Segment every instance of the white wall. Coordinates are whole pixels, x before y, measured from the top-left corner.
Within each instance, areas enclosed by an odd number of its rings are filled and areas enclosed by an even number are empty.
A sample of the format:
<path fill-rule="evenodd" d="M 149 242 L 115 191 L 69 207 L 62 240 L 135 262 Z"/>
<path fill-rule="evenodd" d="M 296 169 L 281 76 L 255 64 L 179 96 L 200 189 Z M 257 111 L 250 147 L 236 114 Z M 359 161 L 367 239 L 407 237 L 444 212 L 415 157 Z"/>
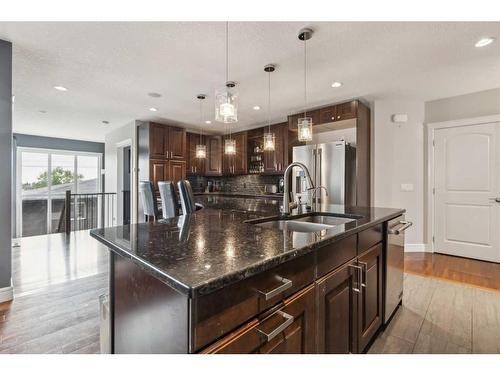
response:
<path fill-rule="evenodd" d="M 459 119 L 480 117 L 482 116 L 495 115 L 500 113 L 500 88 L 493 89 L 457 96 L 431 101 L 425 103 L 425 123 L 438 122 Z"/>
<path fill-rule="evenodd" d="M 121 187 L 117 182 L 122 180 L 118 173 L 118 167 L 121 162 L 121 156 L 119 156 L 119 149 L 126 141 L 131 140 L 132 168 L 132 182 L 131 186 L 132 206 L 132 215 L 131 219 L 134 224 L 136 220 L 137 205 L 136 198 L 137 165 L 136 153 L 136 125 L 134 121 L 110 132 L 105 135 L 105 192 L 117 192 L 117 199 L 118 205 L 115 205 L 115 217 L 118 218 L 118 212 L 119 210 L 117 206 L 122 204 Z"/>
<path fill-rule="evenodd" d="M 418 101 L 378 100 L 373 103 L 373 160 L 373 190 L 374 206 L 381 207 L 406 208 L 406 218 L 415 224 L 406 233 L 406 250 L 412 250 L 423 251 L 425 240 L 424 192 L 425 188 L 424 169 L 424 102 Z M 392 114 L 408 114 L 408 122 L 404 124 L 396 124 L 391 121 Z M 401 190 L 401 184 L 413 184 L 413 191 L 407 192 Z"/>

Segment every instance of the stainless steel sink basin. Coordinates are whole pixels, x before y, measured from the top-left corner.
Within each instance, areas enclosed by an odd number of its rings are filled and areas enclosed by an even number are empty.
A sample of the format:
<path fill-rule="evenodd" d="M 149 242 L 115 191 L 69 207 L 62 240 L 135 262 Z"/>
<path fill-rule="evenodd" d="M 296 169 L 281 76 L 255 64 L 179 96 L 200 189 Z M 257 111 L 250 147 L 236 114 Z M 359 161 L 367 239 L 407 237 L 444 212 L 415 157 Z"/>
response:
<path fill-rule="evenodd" d="M 355 221 L 356 219 L 351 218 L 347 217 L 333 216 L 317 214 L 312 214 L 314 215 L 310 215 L 294 219 L 294 220 L 302 222 L 322 224 L 334 226 L 336 225 L 340 225 Z"/>
<path fill-rule="evenodd" d="M 256 225 L 264 227 L 290 231 L 297 232 L 306 232 L 304 233 L 313 232 L 318 232 L 326 229 L 330 229 L 334 227 L 333 225 L 329 225 L 311 222 L 295 220 L 274 220 L 254 224 Z"/>

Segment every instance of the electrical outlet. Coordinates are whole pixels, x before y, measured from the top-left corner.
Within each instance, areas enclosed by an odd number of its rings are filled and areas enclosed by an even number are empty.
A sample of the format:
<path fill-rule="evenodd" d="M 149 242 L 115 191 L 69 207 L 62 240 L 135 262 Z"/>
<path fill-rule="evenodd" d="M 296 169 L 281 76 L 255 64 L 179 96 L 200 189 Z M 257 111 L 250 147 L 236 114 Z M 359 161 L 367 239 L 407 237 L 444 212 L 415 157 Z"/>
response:
<path fill-rule="evenodd" d="M 410 192 L 414 191 L 414 185 L 411 183 L 405 183 L 401 184 L 401 191 L 406 192 Z"/>

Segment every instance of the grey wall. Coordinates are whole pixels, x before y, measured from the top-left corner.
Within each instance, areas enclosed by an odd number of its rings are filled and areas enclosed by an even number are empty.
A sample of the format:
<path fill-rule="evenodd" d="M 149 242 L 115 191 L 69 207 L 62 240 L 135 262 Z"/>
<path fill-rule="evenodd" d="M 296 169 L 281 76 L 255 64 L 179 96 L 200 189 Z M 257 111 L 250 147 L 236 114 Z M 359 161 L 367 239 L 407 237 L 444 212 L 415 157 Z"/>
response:
<path fill-rule="evenodd" d="M 11 212 L 12 192 L 11 188 L 12 174 L 12 71 L 12 47 L 11 43 L 0 40 L 0 159 L 2 163 L 0 170 L 0 289 L 11 285 Z"/>
<path fill-rule="evenodd" d="M 425 103 L 425 122 L 429 123 L 468 118 L 472 118 L 500 114 L 500 88 L 487 90 L 448 98 L 431 101 Z"/>

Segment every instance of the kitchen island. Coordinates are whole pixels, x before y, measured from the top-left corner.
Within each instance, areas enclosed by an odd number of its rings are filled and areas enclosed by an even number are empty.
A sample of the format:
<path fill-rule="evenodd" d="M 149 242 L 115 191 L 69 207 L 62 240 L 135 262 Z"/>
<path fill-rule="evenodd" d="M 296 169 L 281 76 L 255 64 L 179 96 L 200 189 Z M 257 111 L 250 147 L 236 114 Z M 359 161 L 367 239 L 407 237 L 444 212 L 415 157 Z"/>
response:
<path fill-rule="evenodd" d="M 205 208 L 190 215 L 181 216 L 162 222 L 154 222 L 92 230 L 91 235 L 109 248 L 111 254 L 110 277 L 111 345 L 113 353 L 352 353 L 364 352 L 383 323 L 383 296 L 384 257 L 388 221 L 402 214 L 405 210 L 378 208 L 347 207 L 335 205 L 322 206 L 312 216 L 327 212 L 326 225 L 330 219 L 343 224 L 327 225 L 314 231 L 305 231 L 283 224 L 279 226 L 259 225 L 278 218 L 281 201 L 272 199 L 250 199 L 209 195 L 195 197 Z M 310 222 L 311 215 L 304 214 L 296 216 L 291 217 Z"/>

